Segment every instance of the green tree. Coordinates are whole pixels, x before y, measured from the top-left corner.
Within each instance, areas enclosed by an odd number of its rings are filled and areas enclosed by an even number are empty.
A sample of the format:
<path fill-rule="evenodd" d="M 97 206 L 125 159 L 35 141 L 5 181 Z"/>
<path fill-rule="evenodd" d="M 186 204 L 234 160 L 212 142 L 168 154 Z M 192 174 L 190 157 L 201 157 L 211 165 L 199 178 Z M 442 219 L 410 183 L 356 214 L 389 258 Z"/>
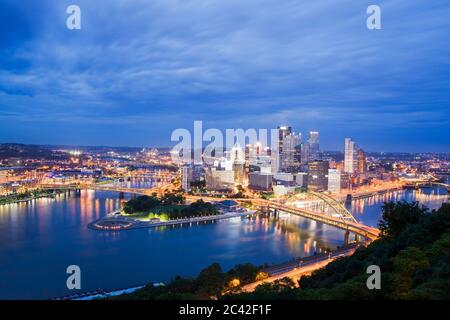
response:
<path fill-rule="evenodd" d="M 431 259 L 429 260 L 435 260 L 440 257 L 444 256 L 450 253 L 450 232 L 445 234 L 440 238 L 440 239 L 436 241 L 428 248 L 426 252 L 428 257 Z"/>
<path fill-rule="evenodd" d="M 162 196 L 161 201 L 162 205 L 176 205 L 184 203 L 185 199 L 183 195 L 180 193 L 167 193 Z"/>
<path fill-rule="evenodd" d="M 156 207 L 156 206 L 161 205 L 161 201 L 155 196 L 150 196 L 144 195 L 130 200 L 125 203 L 123 209 L 126 214 L 132 214 L 138 212 L 142 212 L 149 211 Z"/>
<path fill-rule="evenodd" d="M 394 299 L 403 299 L 407 298 L 408 293 L 412 286 L 413 282 L 413 275 L 419 270 L 428 268 L 430 264 L 424 252 L 417 248 L 413 247 L 408 248 L 403 250 L 393 259 L 394 273 L 394 280 L 393 285 L 394 289 L 393 296 Z"/>
<path fill-rule="evenodd" d="M 256 277 L 257 276 L 259 272 L 259 268 L 252 264 L 248 263 L 244 264 L 239 264 L 229 271 L 228 272 L 232 278 L 237 278 L 240 280 L 241 284 L 246 284 L 255 281 Z"/>
<path fill-rule="evenodd" d="M 383 237 L 394 237 L 398 236 L 402 232 L 409 226 L 418 223 L 422 216 L 429 211 L 424 207 L 419 207 L 418 202 L 411 203 L 403 202 L 393 203 L 395 202 L 384 203 L 382 210 L 382 218 L 379 224 L 380 229 Z"/>
<path fill-rule="evenodd" d="M 213 296 L 219 296 L 226 284 L 230 278 L 227 274 L 223 272 L 221 266 L 217 263 L 213 263 L 208 267 L 202 270 L 197 278 L 198 291 L 197 292 L 198 296 L 203 299 L 207 299 Z"/>

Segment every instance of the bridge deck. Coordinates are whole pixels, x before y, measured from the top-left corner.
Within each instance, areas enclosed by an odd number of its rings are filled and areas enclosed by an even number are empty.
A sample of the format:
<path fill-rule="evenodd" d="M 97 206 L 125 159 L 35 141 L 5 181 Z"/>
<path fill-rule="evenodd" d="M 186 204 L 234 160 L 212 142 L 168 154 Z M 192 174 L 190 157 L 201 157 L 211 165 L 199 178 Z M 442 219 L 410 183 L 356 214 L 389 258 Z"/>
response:
<path fill-rule="evenodd" d="M 317 221 L 343 229 L 360 235 L 370 240 L 374 240 L 378 238 L 380 233 L 378 229 L 370 227 L 360 223 L 337 218 L 309 210 L 288 205 L 269 200 L 261 199 L 249 199 L 242 198 L 238 199 L 233 199 L 239 202 L 250 203 L 256 206 L 267 207 L 278 210 L 297 215 Z M 221 198 L 217 198 L 197 196 L 186 196 L 187 199 L 195 200 L 202 199 L 206 201 L 221 201 L 225 199 Z"/>
<path fill-rule="evenodd" d="M 239 202 L 250 203 L 257 206 L 267 207 L 297 215 L 330 225 L 361 235 L 370 240 L 374 240 L 378 237 L 380 232 L 378 229 L 367 226 L 354 221 L 350 221 L 330 216 L 303 208 L 299 208 L 274 201 L 256 198 L 242 198 L 238 199 L 233 199 Z M 47 185 L 42 188 L 69 189 L 90 189 L 138 194 L 145 195 L 149 195 L 153 193 L 161 193 L 174 186 L 171 185 L 158 187 L 147 189 L 137 189 L 112 186 L 98 185 Z M 196 200 L 203 199 L 206 201 L 221 201 L 225 198 L 217 198 L 201 196 L 191 196 L 187 195 L 186 199 Z"/>

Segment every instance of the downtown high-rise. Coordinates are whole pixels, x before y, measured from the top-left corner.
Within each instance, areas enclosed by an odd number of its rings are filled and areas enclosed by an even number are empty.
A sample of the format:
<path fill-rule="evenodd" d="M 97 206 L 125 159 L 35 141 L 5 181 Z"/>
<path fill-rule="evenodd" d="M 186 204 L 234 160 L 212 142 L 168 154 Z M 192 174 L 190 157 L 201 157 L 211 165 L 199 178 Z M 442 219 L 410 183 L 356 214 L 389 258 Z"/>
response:
<path fill-rule="evenodd" d="M 351 174 L 353 174 L 356 170 L 356 146 L 354 141 L 349 138 L 345 138 L 344 147 L 344 172 Z"/>
<path fill-rule="evenodd" d="M 308 142 L 309 146 L 309 152 L 310 160 L 316 160 L 320 159 L 319 155 L 320 151 L 319 142 L 319 132 L 317 131 L 310 131 L 309 134 Z"/>

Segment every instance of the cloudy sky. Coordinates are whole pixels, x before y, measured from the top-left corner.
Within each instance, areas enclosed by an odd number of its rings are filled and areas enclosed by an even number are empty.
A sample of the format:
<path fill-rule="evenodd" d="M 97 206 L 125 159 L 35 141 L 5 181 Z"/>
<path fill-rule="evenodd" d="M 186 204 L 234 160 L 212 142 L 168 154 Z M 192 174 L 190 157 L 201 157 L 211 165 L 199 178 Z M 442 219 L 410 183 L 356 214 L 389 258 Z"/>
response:
<path fill-rule="evenodd" d="M 131 146 L 169 146 L 171 132 L 177 128 L 193 129 L 193 120 L 203 120 L 205 128 L 270 128 L 286 123 L 304 134 L 312 129 L 320 131 L 322 149 L 342 150 L 344 137 L 350 136 L 368 151 L 450 151 L 450 3 L 446 0 L 391 0 L 387 1 L 335 0 L 61 0 L 0 0 L 0 142 L 51 144 Z M 382 10 L 382 30 L 367 30 L 366 25 L 366 9 L 369 4 L 379 4 Z M 66 29 L 66 7 L 71 4 L 79 4 L 82 14 L 82 30 Z"/>

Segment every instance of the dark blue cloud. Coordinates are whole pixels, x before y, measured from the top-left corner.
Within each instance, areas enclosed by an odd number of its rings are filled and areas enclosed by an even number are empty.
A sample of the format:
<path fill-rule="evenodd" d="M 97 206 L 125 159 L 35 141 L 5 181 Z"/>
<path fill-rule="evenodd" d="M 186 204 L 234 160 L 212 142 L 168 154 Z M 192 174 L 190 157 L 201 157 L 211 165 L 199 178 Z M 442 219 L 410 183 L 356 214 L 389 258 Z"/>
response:
<path fill-rule="evenodd" d="M 370 4 L 364 1 L 298 0 L 277 1 L 273 0 L 184 0 L 12 1 L 2 0 L 0 13 L 0 134 L 1 140 L 37 143 L 54 143 L 120 145 L 169 145 L 171 131 L 180 127 L 192 128 L 192 120 L 203 120 L 205 127 L 231 128 L 238 127 L 270 128 L 282 123 L 289 123 L 299 131 L 319 130 L 324 148 L 340 150 L 344 136 L 351 136 L 368 150 L 410 150 L 449 151 L 450 67 L 450 4 L 446 1 L 394 0 L 378 2 L 382 9 L 382 31 L 369 31 L 366 27 L 366 8 Z M 70 31 L 65 28 L 66 6 L 77 3 L 82 9 L 82 31 Z"/>

